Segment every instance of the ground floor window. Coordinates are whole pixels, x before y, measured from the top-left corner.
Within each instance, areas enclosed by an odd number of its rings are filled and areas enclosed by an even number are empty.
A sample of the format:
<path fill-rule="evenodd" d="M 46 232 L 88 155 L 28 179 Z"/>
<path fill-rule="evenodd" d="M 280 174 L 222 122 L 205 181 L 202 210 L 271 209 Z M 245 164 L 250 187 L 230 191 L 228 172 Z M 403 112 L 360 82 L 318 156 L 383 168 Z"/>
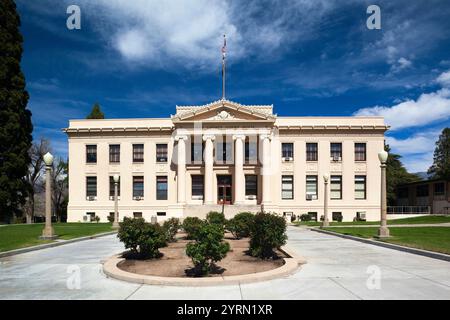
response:
<path fill-rule="evenodd" d="M 87 221 L 92 222 L 95 220 L 95 212 L 88 212 L 86 213 L 87 219 Z"/>
<path fill-rule="evenodd" d="M 282 178 L 282 199 L 293 199 L 293 176 L 291 175 L 283 175 Z"/>
<path fill-rule="evenodd" d="M 168 181 L 167 176 L 157 176 L 157 182 L 156 180 L 157 186 L 156 184 L 157 194 L 157 200 L 167 200 L 168 198 Z"/>
<path fill-rule="evenodd" d="M 317 175 L 307 175 L 306 178 L 306 199 L 309 200 L 313 200 L 317 199 L 318 181 Z"/>
<path fill-rule="evenodd" d="M 109 179 L 109 195 L 114 201 L 115 184 L 113 176 L 110 176 Z M 117 184 L 118 192 L 118 197 L 120 197 L 120 178 Z"/>
<path fill-rule="evenodd" d="M 97 177 L 93 176 L 88 176 L 90 177 L 86 177 L 86 196 L 89 198 L 93 198 L 97 196 Z"/>
<path fill-rule="evenodd" d="M 202 200 L 204 196 L 204 176 L 202 175 L 192 175 L 192 199 L 197 200 Z"/>
<path fill-rule="evenodd" d="M 133 197 L 134 199 L 138 198 L 139 199 L 143 198 L 144 194 L 144 177 L 142 176 L 133 176 Z"/>
<path fill-rule="evenodd" d="M 343 218 L 342 213 L 343 212 L 333 212 L 332 215 L 332 220 L 335 221 L 341 222 Z"/>
<path fill-rule="evenodd" d="M 317 221 L 317 212 L 308 212 L 308 216 L 309 216 L 311 221 Z"/>
<path fill-rule="evenodd" d="M 142 212 L 133 212 L 133 218 L 142 218 Z"/>
<path fill-rule="evenodd" d="M 251 199 L 256 199 L 257 193 L 257 175 L 246 175 L 245 178 L 245 194 L 246 198 Z"/>
<path fill-rule="evenodd" d="M 334 175 L 333 174 L 330 178 L 330 179 L 331 180 L 330 187 L 331 199 L 342 199 L 342 176 Z"/>
<path fill-rule="evenodd" d="M 166 212 L 157 212 L 157 216 L 166 216 Z"/>
<path fill-rule="evenodd" d="M 356 175 L 355 178 L 355 199 L 366 199 L 366 176 L 360 175 Z"/>

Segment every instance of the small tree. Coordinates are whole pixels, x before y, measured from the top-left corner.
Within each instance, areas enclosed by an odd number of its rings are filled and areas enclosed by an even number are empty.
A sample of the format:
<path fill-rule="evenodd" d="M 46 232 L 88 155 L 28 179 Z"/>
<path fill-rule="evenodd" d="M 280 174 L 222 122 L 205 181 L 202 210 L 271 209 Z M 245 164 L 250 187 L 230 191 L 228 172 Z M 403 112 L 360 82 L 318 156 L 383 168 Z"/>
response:
<path fill-rule="evenodd" d="M 208 213 L 206 217 L 207 222 L 213 224 L 217 224 L 223 227 L 225 225 L 226 221 L 224 214 L 219 212 L 212 211 Z"/>
<path fill-rule="evenodd" d="M 171 218 L 163 222 L 163 229 L 165 230 L 166 236 L 167 241 L 172 242 L 176 241 L 175 237 L 180 227 L 180 223 L 178 218 Z"/>
<path fill-rule="evenodd" d="M 441 179 L 450 180 L 450 128 L 446 127 L 448 128 L 444 128 L 436 143 L 436 147 L 434 152 L 434 156 L 433 165 L 429 168 L 428 173 L 432 175 L 433 178 L 437 179 Z"/>
<path fill-rule="evenodd" d="M 274 249 L 280 247 L 285 244 L 287 239 L 286 230 L 286 222 L 284 218 L 270 213 L 257 213 L 255 216 L 250 233 L 251 240 L 250 241 L 250 255 L 262 258 L 270 258 L 275 256 Z"/>
<path fill-rule="evenodd" d="M 300 220 L 304 222 L 311 221 L 311 216 L 307 214 L 303 214 L 300 216 Z"/>
<path fill-rule="evenodd" d="M 99 216 L 95 216 L 94 219 L 96 222 L 97 224 L 98 222 L 99 224 L 100 218 Z"/>
<path fill-rule="evenodd" d="M 101 110 L 100 105 L 96 102 L 93 106 L 91 112 L 86 118 L 87 119 L 105 119 L 104 114 Z"/>
<path fill-rule="evenodd" d="M 205 275 L 209 274 L 214 263 L 223 259 L 226 255 L 230 248 L 229 244 L 223 241 L 224 233 L 223 227 L 216 224 L 211 224 L 203 224 L 198 232 L 196 241 L 192 243 L 188 243 L 186 249 L 186 253 L 191 259 L 198 273 Z"/>
<path fill-rule="evenodd" d="M 254 214 L 253 214 L 249 212 L 243 212 L 238 214 L 234 217 L 226 222 L 226 229 L 231 232 L 236 239 L 238 239 L 249 236 L 252 225 L 254 222 Z"/>
<path fill-rule="evenodd" d="M 186 217 L 183 222 L 182 225 L 183 230 L 187 233 L 187 238 L 193 240 L 191 239 L 196 239 L 198 232 L 200 228 L 204 223 L 204 221 L 203 221 L 197 217 Z"/>

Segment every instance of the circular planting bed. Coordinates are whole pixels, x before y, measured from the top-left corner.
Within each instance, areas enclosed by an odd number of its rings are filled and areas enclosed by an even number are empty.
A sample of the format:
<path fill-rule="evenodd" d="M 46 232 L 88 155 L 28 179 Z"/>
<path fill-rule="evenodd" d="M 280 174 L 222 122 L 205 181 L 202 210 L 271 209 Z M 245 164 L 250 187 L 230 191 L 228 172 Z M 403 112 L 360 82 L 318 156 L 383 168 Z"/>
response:
<path fill-rule="evenodd" d="M 179 233 L 176 242 L 168 243 L 168 246 L 160 249 L 162 256 L 156 259 L 139 260 L 125 259 L 120 255 L 112 257 L 105 262 L 104 267 L 105 274 L 116 279 L 147 284 L 180 285 L 192 285 L 196 286 L 254 282 L 272 279 L 290 274 L 297 270 L 299 263 L 305 263 L 302 259 L 296 257 L 285 248 L 275 251 L 276 255 L 274 259 L 263 260 L 248 255 L 249 239 L 245 238 L 238 240 L 234 239 L 231 234 L 226 234 L 225 239 L 230 245 L 230 249 L 225 258 L 218 262 L 208 276 L 198 277 L 195 271 L 191 258 L 186 255 L 186 245 L 191 241 L 185 239 L 185 234 Z"/>

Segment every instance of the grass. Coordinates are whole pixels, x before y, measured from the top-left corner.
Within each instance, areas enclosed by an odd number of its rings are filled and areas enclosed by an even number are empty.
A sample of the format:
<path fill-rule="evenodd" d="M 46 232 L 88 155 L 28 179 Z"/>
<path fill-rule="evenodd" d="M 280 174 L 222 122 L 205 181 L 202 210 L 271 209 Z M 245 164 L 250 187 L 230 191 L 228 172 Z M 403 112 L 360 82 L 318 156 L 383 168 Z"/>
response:
<path fill-rule="evenodd" d="M 391 237 L 386 239 L 380 240 L 390 243 L 442 253 L 450 254 L 450 227 L 402 227 L 400 228 L 391 228 L 390 233 Z M 363 228 L 353 227 L 351 228 L 325 228 L 325 230 L 363 238 L 374 238 L 372 237 L 377 234 L 378 227 L 365 227 Z"/>
<path fill-rule="evenodd" d="M 430 216 L 424 216 L 409 218 L 396 219 L 392 220 L 388 220 L 388 225 L 409 224 L 429 224 L 446 223 L 450 223 L 450 216 L 434 216 L 428 215 Z M 331 227 L 332 226 L 358 225 L 377 225 L 381 222 L 377 221 L 356 221 L 354 222 L 330 222 Z M 313 222 L 294 222 L 298 225 L 311 226 L 320 226 L 322 222 Z"/>
<path fill-rule="evenodd" d="M 0 252 L 12 250 L 46 243 L 53 242 L 50 240 L 40 240 L 39 237 L 42 233 L 45 224 L 20 224 L 18 225 L 14 225 L 0 226 Z M 59 239 L 67 240 L 80 237 L 92 235 L 105 232 L 112 231 L 111 227 L 112 223 L 54 223 L 53 225 L 56 233 L 59 237 Z"/>

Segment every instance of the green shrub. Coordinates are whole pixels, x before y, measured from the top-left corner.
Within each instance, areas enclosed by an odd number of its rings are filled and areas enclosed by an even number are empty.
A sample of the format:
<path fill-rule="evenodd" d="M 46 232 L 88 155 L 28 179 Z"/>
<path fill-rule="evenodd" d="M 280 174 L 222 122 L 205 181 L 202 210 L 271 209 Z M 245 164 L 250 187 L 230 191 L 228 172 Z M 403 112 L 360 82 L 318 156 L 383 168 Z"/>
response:
<path fill-rule="evenodd" d="M 187 233 L 187 238 L 193 240 L 191 239 L 196 239 L 197 234 L 200 228 L 204 223 L 204 221 L 203 221 L 197 217 L 186 217 L 183 222 L 182 225 L 183 230 Z"/>
<path fill-rule="evenodd" d="M 99 224 L 100 218 L 99 216 L 95 216 L 94 219 L 96 222 L 97 224 L 98 222 Z"/>
<path fill-rule="evenodd" d="M 300 220 L 304 222 L 311 221 L 311 216 L 307 214 L 303 214 L 300 216 Z"/>
<path fill-rule="evenodd" d="M 154 224 L 146 223 L 143 218 L 131 218 L 125 217 L 123 222 L 119 223 L 120 227 L 118 233 L 118 237 L 124 244 L 126 249 L 130 249 L 130 254 L 124 256 L 127 258 L 134 258 L 138 259 L 153 258 L 160 256 L 159 248 L 166 246 L 166 236 L 163 228 L 158 224 Z"/>
<path fill-rule="evenodd" d="M 231 232 L 236 239 L 239 239 L 244 237 L 248 237 L 250 234 L 251 225 L 254 223 L 254 214 L 253 214 L 249 212 L 243 212 L 236 215 L 231 219 L 226 222 L 226 229 Z"/>
<path fill-rule="evenodd" d="M 286 222 L 284 218 L 270 213 L 259 213 L 255 215 L 250 232 L 250 254 L 253 256 L 263 258 L 263 259 L 273 257 L 275 256 L 274 249 L 280 247 L 285 244 L 287 239 L 286 230 Z"/>
<path fill-rule="evenodd" d="M 197 235 L 196 242 L 188 243 L 186 249 L 186 254 L 191 258 L 196 270 L 198 274 L 207 275 L 211 270 L 211 268 L 215 262 L 222 260 L 226 255 L 230 248 L 229 244 L 223 241 L 224 235 L 224 228 L 216 224 L 204 223 L 199 230 Z"/>
<path fill-rule="evenodd" d="M 171 218 L 163 222 L 163 228 L 166 234 L 166 237 L 167 241 L 172 242 L 176 241 L 175 240 L 175 237 L 180 227 L 180 222 L 178 218 Z"/>
<path fill-rule="evenodd" d="M 113 223 L 115 219 L 115 216 L 113 215 L 108 215 L 108 217 L 107 218 L 110 223 Z"/>
<path fill-rule="evenodd" d="M 211 224 L 215 224 L 219 225 L 223 227 L 225 225 L 226 221 L 225 217 L 223 213 L 211 211 L 211 212 L 208 213 L 206 218 L 207 222 Z"/>

